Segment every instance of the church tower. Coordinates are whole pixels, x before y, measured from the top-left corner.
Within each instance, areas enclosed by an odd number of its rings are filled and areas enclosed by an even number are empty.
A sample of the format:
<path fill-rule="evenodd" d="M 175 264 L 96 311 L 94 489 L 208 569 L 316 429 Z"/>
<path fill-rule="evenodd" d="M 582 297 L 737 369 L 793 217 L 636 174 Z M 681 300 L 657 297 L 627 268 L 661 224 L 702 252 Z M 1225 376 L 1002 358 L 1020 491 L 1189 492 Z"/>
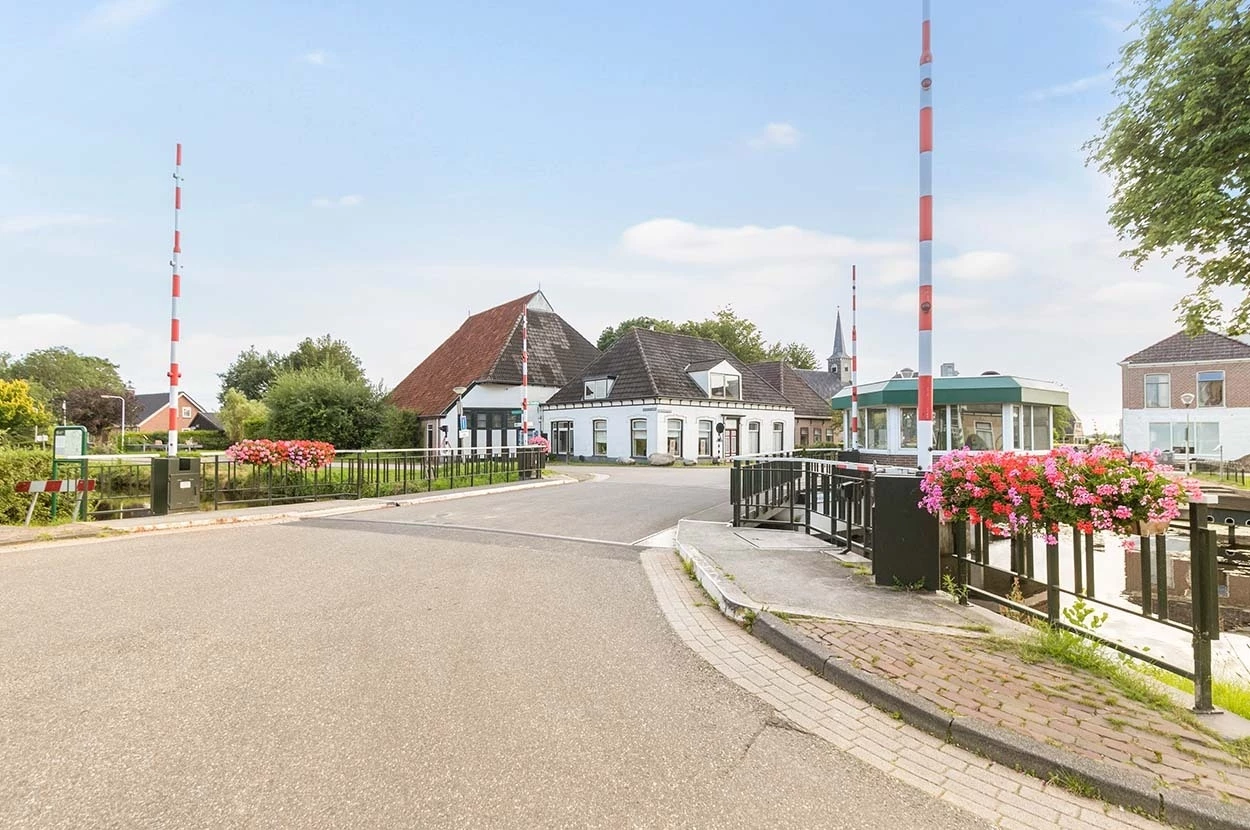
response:
<path fill-rule="evenodd" d="M 827 361 L 828 372 L 833 375 L 839 385 L 850 384 L 852 361 L 851 355 L 846 352 L 839 308 L 836 318 L 835 336 L 833 350 Z"/>

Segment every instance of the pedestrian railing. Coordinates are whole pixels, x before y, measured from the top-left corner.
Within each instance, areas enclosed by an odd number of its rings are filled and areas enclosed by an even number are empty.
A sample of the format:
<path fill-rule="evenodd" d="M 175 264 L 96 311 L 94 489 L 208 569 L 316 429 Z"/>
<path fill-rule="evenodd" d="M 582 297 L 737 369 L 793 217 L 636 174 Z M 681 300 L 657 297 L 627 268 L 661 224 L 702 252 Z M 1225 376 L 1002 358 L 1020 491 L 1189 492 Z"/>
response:
<path fill-rule="evenodd" d="M 731 471 L 730 494 L 734 526 L 795 529 L 824 538 L 847 549 L 871 557 L 874 492 L 874 477 L 879 472 L 900 472 L 915 474 L 916 470 L 833 460 L 827 456 L 833 451 L 818 451 L 819 458 L 802 454 L 736 457 Z"/>
<path fill-rule="evenodd" d="M 963 605 L 973 598 L 991 601 L 1002 609 L 1045 621 L 1051 627 L 1076 633 L 1143 662 L 1190 679 L 1195 685 L 1195 711 L 1212 711 L 1211 643 L 1219 638 L 1220 624 L 1216 531 L 1208 528 L 1204 503 L 1189 504 L 1190 591 L 1170 588 L 1166 533 L 1139 536 L 1140 602 L 1134 605 L 1108 602 L 1095 597 L 1094 534 L 1072 530 L 1071 579 L 1063 579 L 1060 545 L 1054 535 L 1044 546 L 1044 560 L 1037 555 L 1038 528 L 1025 528 L 1008 538 L 1009 558 L 1005 566 L 990 563 L 990 545 L 992 538 L 986 528 L 960 522 L 953 525 L 954 592 Z M 1128 614 L 1157 625 L 1192 634 L 1193 670 L 1148 651 L 1102 635 L 1091 626 L 1081 625 L 1063 613 L 1064 597 L 1081 600 L 1095 611 L 1105 609 Z M 1046 593 L 1044 608 L 1026 603 L 1022 586 L 1033 584 Z M 1010 586 L 1007 591 L 990 589 L 991 582 Z M 997 581 L 985 578 L 991 572 L 999 574 Z M 1186 606 L 1184 615 L 1177 613 L 1182 602 Z"/>
<path fill-rule="evenodd" d="M 315 501 L 404 495 L 541 478 L 547 459 L 539 447 L 501 448 L 351 450 L 337 452 L 333 462 L 320 468 L 301 468 L 288 464 L 265 466 L 236 461 L 223 453 L 201 454 L 200 509 L 211 510 Z M 83 458 L 89 475 L 100 483 L 90 502 L 89 517 L 96 520 L 146 515 L 150 512 L 152 455 L 139 456 L 112 456 L 95 460 L 90 456 Z"/>

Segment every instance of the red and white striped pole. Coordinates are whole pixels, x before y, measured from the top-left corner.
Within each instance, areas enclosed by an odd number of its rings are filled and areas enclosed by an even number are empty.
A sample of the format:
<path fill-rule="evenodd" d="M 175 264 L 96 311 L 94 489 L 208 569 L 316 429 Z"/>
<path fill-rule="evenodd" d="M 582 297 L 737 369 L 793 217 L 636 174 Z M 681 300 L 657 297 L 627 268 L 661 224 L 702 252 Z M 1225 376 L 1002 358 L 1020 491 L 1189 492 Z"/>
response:
<path fill-rule="evenodd" d="M 181 293 L 181 278 L 179 260 L 181 249 L 181 237 L 179 223 L 181 204 L 181 176 L 182 148 L 179 142 L 176 146 L 175 170 L 173 175 L 175 182 L 174 209 L 174 237 L 171 263 L 172 273 L 171 296 L 170 365 L 168 376 L 170 380 L 170 391 L 168 415 L 168 456 L 173 457 L 178 454 L 178 414 L 180 374 L 177 353 L 178 344 L 180 340 L 180 320 L 178 314 L 178 304 Z"/>
<path fill-rule="evenodd" d="M 529 435 L 528 406 L 528 311 L 527 307 L 523 309 L 522 320 L 522 400 L 521 404 L 522 412 L 522 430 L 523 440 L 528 441 Z"/>
<path fill-rule="evenodd" d="M 932 346 L 933 318 L 932 314 L 933 290 L 932 257 L 933 223 L 933 196 L 932 173 L 933 135 L 931 25 L 930 0 L 922 0 L 922 54 L 920 60 L 920 99 L 919 146 L 920 156 L 919 199 L 919 275 L 918 296 L 919 306 L 918 329 L 918 427 L 917 431 L 918 467 L 928 469 L 932 465 L 934 407 L 933 401 Z"/>
<path fill-rule="evenodd" d="M 856 266 L 852 265 L 852 322 L 851 345 L 851 408 L 850 412 L 851 426 L 851 450 L 858 450 L 860 445 L 859 432 L 857 375 L 858 370 L 857 359 L 857 283 Z"/>

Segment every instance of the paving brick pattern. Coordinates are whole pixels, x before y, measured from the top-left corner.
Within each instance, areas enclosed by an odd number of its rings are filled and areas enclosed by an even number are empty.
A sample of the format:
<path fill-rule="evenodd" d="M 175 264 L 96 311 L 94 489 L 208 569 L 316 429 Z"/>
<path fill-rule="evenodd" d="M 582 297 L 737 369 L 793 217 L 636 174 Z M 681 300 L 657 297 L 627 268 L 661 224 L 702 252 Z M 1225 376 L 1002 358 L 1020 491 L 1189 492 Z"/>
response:
<path fill-rule="evenodd" d="M 1125 828 L 1159 828 L 1163 825 L 1124 810 L 1087 799 L 967 752 L 907 725 L 834 686 L 765 645 L 721 614 L 698 586 L 686 577 L 675 554 L 660 548 L 642 553 L 642 562 L 663 611 L 681 640 L 731 681 L 773 706 L 785 719 L 877 769 L 1002 828 L 1081 827 L 1114 830 Z"/>
<path fill-rule="evenodd" d="M 860 669 L 885 677 L 953 714 L 974 718 L 1007 728 L 1091 759 L 1132 766 L 1157 778 L 1163 786 L 1186 788 L 1229 800 L 1250 803 L 1250 771 L 1216 739 L 1192 726 L 1171 721 L 1146 705 L 1127 699 L 1107 681 L 1083 670 L 1048 662 L 1031 664 L 983 639 L 864 626 L 820 620 L 794 620 L 790 623 Z"/>

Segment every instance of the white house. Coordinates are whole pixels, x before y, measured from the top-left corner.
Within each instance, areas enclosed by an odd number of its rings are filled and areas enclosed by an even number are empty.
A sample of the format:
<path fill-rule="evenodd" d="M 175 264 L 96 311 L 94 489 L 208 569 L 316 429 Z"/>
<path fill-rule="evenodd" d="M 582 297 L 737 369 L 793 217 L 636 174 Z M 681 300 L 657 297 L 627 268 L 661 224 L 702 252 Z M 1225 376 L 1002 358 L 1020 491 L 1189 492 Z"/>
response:
<path fill-rule="evenodd" d="M 641 460 L 658 453 L 686 459 L 725 459 L 735 455 L 794 449 L 795 406 L 758 374 L 716 342 L 684 335 L 634 328 L 542 406 L 543 427 L 551 441 L 553 454 L 600 460 L 632 458 Z"/>
<path fill-rule="evenodd" d="M 522 313 L 528 317 L 529 421 L 532 430 L 539 427 L 539 405 L 571 380 L 601 353 L 554 311 L 541 290 L 471 316 L 391 392 L 391 401 L 402 408 L 418 412 L 425 426 L 425 447 L 441 446 L 444 440 L 454 447 L 487 448 L 514 446 L 524 439 L 520 432 L 524 391 L 522 387 Z M 463 415 L 469 435 L 459 439 L 458 415 Z"/>

